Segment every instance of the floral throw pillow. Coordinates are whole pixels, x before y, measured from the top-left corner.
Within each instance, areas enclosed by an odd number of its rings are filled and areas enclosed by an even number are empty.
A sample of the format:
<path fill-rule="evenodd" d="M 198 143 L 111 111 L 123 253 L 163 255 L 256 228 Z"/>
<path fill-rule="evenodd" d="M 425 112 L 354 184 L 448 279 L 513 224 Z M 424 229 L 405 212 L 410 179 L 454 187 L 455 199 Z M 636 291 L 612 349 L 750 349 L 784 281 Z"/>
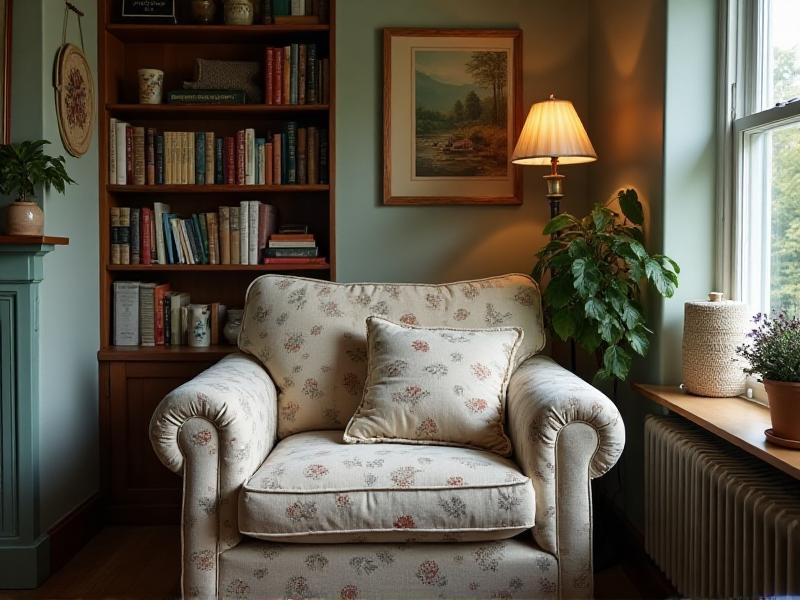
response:
<path fill-rule="evenodd" d="M 504 456 L 511 455 L 511 444 L 503 429 L 506 390 L 513 368 L 515 355 L 523 337 L 523 330 L 516 328 L 475 329 L 426 328 L 397 324 L 375 316 L 367 318 L 368 371 L 361 403 L 345 430 L 344 439 L 348 443 L 368 442 L 394 442 L 462 446 L 489 450 Z"/>

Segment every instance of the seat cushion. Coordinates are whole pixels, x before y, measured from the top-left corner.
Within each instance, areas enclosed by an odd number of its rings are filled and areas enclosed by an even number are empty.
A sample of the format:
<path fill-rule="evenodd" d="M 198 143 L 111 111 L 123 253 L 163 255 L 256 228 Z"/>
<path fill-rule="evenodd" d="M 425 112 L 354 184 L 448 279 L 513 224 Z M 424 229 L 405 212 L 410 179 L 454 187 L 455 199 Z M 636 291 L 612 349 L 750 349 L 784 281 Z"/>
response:
<path fill-rule="evenodd" d="M 259 469 L 245 484 L 239 498 L 239 527 L 242 534 L 266 540 L 307 543 L 324 542 L 481 541 L 509 538 L 533 526 L 534 494 L 531 482 L 512 461 L 487 451 L 443 446 L 344 444 L 341 431 L 314 431 L 293 435 L 279 442 Z"/>
<path fill-rule="evenodd" d="M 399 323 L 429 327 L 476 328 L 497 327 L 518 327 L 525 333 L 515 359 L 515 366 L 542 349 L 545 339 L 539 289 L 529 276 L 516 274 L 441 285 L 403 284 L 344 284 L 297 277 L 269 274 L 255 279 L 248 289 L 238 344 L 240 349 L 259 358 L 279 389 L 278 438 L 300 432 L 325 429 L 344 429 L 360 402 L 366 375 L 366 317 L 377 316 Z"/>

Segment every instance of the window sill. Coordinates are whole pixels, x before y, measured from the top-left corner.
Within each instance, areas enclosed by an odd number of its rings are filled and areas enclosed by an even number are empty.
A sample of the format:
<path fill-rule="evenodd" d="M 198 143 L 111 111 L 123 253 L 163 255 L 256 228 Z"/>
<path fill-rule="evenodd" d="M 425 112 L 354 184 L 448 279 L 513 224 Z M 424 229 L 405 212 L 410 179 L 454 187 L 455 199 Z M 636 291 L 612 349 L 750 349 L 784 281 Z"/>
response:
<path fill-rule="evenodd" d="M 768 408 L 752 401 L 740 397 L 722 398 L 712 398 L 696 396 L 684 392 L 676 386 L 666 386 L 634 384 L 633 389 L 647 398 L 733 444 L 752 455 L 795 478 L 800 480 L 800 450 L 793 450 L 773 445 L 766 441 L 764 431 L 772 426 Z"/>

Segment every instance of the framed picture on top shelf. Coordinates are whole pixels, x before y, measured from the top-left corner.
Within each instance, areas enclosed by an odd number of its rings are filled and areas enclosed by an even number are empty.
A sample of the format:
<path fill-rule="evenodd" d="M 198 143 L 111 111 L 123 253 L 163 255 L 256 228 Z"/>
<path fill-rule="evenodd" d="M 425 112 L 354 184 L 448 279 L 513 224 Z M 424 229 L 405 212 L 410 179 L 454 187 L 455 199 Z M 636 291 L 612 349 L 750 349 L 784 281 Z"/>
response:
<path fill-rule="evenodd" d="M 509 160 L 521 123 L 521 30 L 393 29 L 384 29 L 384 204 L 518 204 L 522 202 L 520 172 Z"/>
<path fill-rule="evenodd" d="M 175 0 L 122 0 L 121 18 L 126 22 L 153 23 L 176 23 Z"/>

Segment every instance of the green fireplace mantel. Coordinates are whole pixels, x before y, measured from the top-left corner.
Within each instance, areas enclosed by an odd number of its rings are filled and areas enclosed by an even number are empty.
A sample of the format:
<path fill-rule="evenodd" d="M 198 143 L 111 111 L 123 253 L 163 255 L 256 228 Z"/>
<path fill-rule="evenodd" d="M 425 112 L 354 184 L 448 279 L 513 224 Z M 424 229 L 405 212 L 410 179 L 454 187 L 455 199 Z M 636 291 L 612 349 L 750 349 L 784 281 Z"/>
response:
<path fill-rule="evenodd" d="M 49 575 L 49 540 L 39 526 L 39 436 L 39 285 L 44 276 L 44 257 L 59 244 L 67 244 L 67 239 L 27 236 L 0 236 L 0 588 L 34 588 Z"/>

